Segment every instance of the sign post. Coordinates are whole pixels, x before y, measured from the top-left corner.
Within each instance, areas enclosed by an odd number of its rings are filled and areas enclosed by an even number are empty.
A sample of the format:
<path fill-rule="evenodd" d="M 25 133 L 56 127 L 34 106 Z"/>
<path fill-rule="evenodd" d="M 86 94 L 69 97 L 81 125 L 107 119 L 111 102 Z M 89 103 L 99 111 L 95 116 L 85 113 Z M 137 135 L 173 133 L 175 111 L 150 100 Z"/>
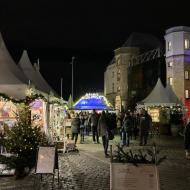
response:
<path fill-rule="evenodd" d="M 59 184 L 59 174 L 58 159 L 58 155 L 55 146 L 40 146 L 38 150 L 37 160 L 35 173 L 37 174 L 41 174 L 41 181 L 42 179 L 42 175 L 44 174 L 48 174 L 53 175 L 53 184 L 54 186 L 54 181 L 55 169 L 58 169 L 58 186 Z"/>

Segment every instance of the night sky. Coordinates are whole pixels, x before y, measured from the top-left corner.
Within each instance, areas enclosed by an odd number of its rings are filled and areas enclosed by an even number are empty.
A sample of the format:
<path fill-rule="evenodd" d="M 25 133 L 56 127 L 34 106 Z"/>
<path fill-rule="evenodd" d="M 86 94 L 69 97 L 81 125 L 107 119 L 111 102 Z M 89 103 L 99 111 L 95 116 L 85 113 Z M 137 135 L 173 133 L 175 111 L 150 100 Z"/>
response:
<path fill-rule="evenodd" d="M 76 57 L 74 65 L 74 98 L 76 99 L 86 92 L 92 92 L 103 91 L 104 77 L 104 72 L 107 65 L 113 57 L 113 50 L 117 48 L 123 44 L 132 32 L 137 32 L 150 33 L 156 36 L 164 43 L 164 34 L 165 30 L 171 27 L 181 25 L 190 26 L 189 17 L 189 7 L 185 5 L 183 1 L 177 3 L 173 2 L 171 5 L 162 4 L 161 1 L 152 1 L 153 4 L 136 1 L 130 2 L 126 0 L 124 1 L 117 0 L 113 1 L 94 0 L 71 0 L 63 1 L 33 0 L 0 0 L 0 29 L 3 35 L 6 44 L 15 61 L 18 61 L 24 49 L 28 50 L 29 56 L 33 64 L 38 58 L 40 59 L 41 73 L 50 85 L 60 94 L 60 79 L 63 78 L 63 98 L 68 101 L 68 97 L 71 92 L 71 60 L 72 56 Z"/>

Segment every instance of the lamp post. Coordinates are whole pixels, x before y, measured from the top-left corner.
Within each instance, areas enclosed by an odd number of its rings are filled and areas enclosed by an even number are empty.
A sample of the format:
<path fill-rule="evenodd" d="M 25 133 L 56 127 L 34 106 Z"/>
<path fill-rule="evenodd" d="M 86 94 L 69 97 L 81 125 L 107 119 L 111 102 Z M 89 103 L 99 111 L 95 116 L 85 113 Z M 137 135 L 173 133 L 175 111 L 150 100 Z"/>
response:
<path fill-rule="evenodd" d="M 61 100 L 62 98 L 62 90 L 63 82 L 63 78 L 61 78 Z"/>
<path fill-rule="evenodd" d="M 72 63 L 71 61 L 72 67 L 72 99 L 74 102 L 74 91 L 73 93 L 74 89 L 74 75 L 73 66 L 75 57 L 73 55 L 72 59 Z"/>

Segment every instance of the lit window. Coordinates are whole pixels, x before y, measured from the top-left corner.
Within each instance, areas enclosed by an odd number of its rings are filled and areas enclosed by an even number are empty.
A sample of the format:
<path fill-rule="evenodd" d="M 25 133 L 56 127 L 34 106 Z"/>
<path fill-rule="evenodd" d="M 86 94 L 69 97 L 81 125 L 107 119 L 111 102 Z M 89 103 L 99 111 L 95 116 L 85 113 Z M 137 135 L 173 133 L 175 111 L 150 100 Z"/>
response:
<path fill-rule="evenodd" d="M 173 85 L 173 79 L 174 78 L 170 77 L 168 79 L 170 85 Z"/>
<path fill-rule="evenodd" d="M 173 66 L 173 62 L 168 62 L 168 67 L 172 67 Z"/>
<path fill-rule="evenodd" d="M 112 92 L 114 92 L 114 83 L 112 83 Z"/>
<path fill-rule="evenodd" d="M 169 41 L 168 44 L 168 51 L 170 51 L 172 47 L 171 41 Z"/>
<path fill-rule="evenodd" d="M 120 86 L 118 86 L 117 89 L 118 92 L 120 92 Z"/>
<path fill-rule="evenodd" d="M 114 78 L 114 72 L 112 72 L 112 78 Z"/>
<path fill-rule="evenodd" d="M 189 90 L 185 90 L 185 98 L 189 98 Z"/>
<path fill-rule="evenodd" d="M 189 78 L 189 72 L 187 71 L 185 71 L 185 79 L 188 80 Z"/>
<path fill-rule="evenodd" d="M 185 39 L 184 44 L 185 42 L 185 49 L 189 49 L 190 45 L 189 43 L 189 39 Z"/>

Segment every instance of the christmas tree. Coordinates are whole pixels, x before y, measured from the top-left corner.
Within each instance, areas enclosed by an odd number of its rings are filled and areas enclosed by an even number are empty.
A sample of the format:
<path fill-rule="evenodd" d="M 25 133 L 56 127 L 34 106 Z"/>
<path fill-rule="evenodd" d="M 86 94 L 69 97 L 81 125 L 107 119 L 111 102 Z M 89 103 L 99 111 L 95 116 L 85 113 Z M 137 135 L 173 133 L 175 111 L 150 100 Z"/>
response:
<path fill-rule="evenodd" d="M 16 170 L 16 174 L 18 177 L 23 175 L 23 173 L 24 175 L 27 167 L 28 171 L 30 171 L 35 165 L 38 147 L 40 145 L 47 145 L 47 141 L 45 136 L 41 130 L 41 128 L 37 126 L 32 126 L 31 119 L 31 113 L 30 106 L 27 105 L 23 103 L 18 108 L 17 118 L 17 122 L 13 128 L 7 132 L 7 138 L 5 144 L 7 151 L 15 155 L 8 158 L 2 158 L 1 156 L 1 163 L 3 159 L 5 164 L 6 163 L 8 167 L 17 169 Z"/>

